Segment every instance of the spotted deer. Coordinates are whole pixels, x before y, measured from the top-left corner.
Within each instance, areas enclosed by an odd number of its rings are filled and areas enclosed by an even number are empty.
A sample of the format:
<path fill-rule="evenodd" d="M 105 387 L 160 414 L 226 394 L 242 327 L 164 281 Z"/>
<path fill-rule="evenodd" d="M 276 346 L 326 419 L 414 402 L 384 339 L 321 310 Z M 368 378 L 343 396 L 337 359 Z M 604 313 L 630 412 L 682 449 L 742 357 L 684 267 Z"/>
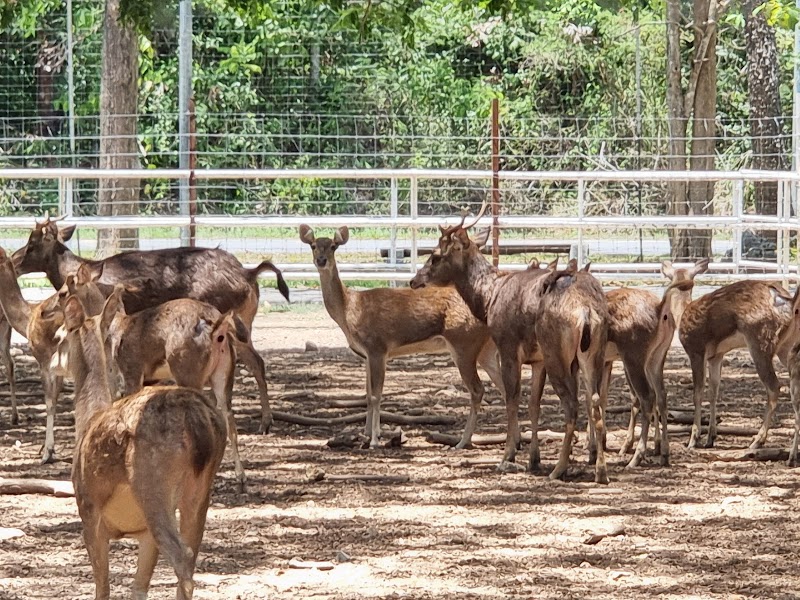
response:
<path fill-rule="evenodd" d="M 371 447 L 377 447 L 380 433 L 380 406 L 387 362 L 391 358 L 413 354 L 449 351 L 471 396 L 470 414 L 457 448 L 467 447 L 476 428 L 484 388 L 477 371 L 476 363 L 481 365 L 497 385 L 500 381 L 495 348 L 486 326 L 474 318 L 453 287 L 433 287 L 423 290 L 404 288 L 377 288 L 360 291 L 347 288 L 340 279 L 335 257 L 336 250 L 348 242 L 349 234 L 347 227 L 339 227 L 332 238 L 316 238 L 312 228 L 302 224 L 299 229 L 300 239 L 311 247 L 314 263 L 319 273 L 324 304 L 329 314 L 345 334 L 350 348 L 367 362 L 366 392 L 368 403 L 366 428 Z"/>
<path fill-rule="evenodd" d="M 178 577 L 176 597 L 180 600 L 191 600 L 194 591 L 193 575 L 207 515 L 213 480 L 221 462 L 225 446 L 225 423 L 218 410 L 197 390 L 176 386 L 147 388 L 114 402 L 107 382 L 104 337 L 116 311 L 111 300 L 99 317 L 88 318 L 79 299 L 67 298 L 64 310 L 70 368 L 75 381 L 75 416 L 76 440 L 72 470 L 72 477 L 79 514 L 83 525 L 83 538 L 90 558 L 98 600 L 110 598 L 109 573 L 109 540 L 125 537 L 137 538 L 139 542 L 138 562 L 133 584 L 133 598 L 145 598 L 160 553 L 164 554 Z M 217 354 L 224 354 L 228 344 L 225 335 L 215 339 Z M 176 518 L 176 510 L 180 511 L 180 523 Z"/>
<path fill-rule="evenodd" d="M 689 358 L 692 371 L 694 410 L 694 419 L 688 447 L 695 448 L 699 442 L 707 364 L 709 373 L 709 389 L 708 398 L 710 409 L 709 426 L 705 446 L 713 447 L 717 434 L 716 409 L 724 356 L 733 349 L 747 347 L 757 372 L 767 391 L 767 404 L 762 424 L 750 447 L 759 448 L 765 443 L 779 396 L 780 385 L 773 366 L 773 359 L 776 355 L 787 366 L 789 351 L 800 337 L 796 328 L 791 326 L 793 305 L 792 298 L 779 284 L 765 281 L 745 280 L 729 284 L 699 298 L 686 307 L 679 326 L 679 338 Z"/>
<path fill-rule="evenodd" d="M 13 254 L 14 267 L 19 275 L 42 271 L 56 289 L 61 289 L 68 275 L 74 274 L 81 265 L 86 265 L 93 271 L 102 271 L 98 284 L 109 286 L 135 280 L 143 283 L 136 291 L 124 295 L 125 310 L 130 314 L 177 298 L 189 298 L 208 303 L 224 314 L 233 310 L 250 331 L 257 311 L 259 298 L 258 275 L 267 269 L 276 274 L 279 289 L 285 298 L 289 299 L 289 292 L 280 270 L 271 261 L 263 261 L 255 268 L 247 269 L 232 255 L 220 249 L 196 248 L 185 247 L 146 251 L 127 252 L 96 261 L 82 258 L 71 252 L 65 245 L 74 232 L 76 226 L 58 227 L 57 220 L 46 216 L 44 222 L 36 224 L 25 245 Z M 260 431 L 265 433 L 273 420 L 268 399 L 264 360 L 250 343 L 246 344 L 237 341 L 237 356 L 252 370 L 258 384 L 262 411 Z"/>
<path fill-rule="evenodd" d="M 539 405 L 546 373 L 561 400 L 566 420 L 565 438 L 557 465 L 549 476 L 554 479 L 563 477 L 567 470 L 577 418 L 578 365 L 585 380 L 590 428 L 590 458 L 595 464 L 595 481 L 607 484 L 608 477 L 604 454 L 605 416 L 599 392 L 604 347 L 606 343 L 608 311 L 599 283 L 587 272 L 577 272 L 574 266 L 563 272 L 555 272 L 555 262 L 547 269 L 532 268 L 516 272 L 503 272 L 486 261 L 480 251 L 490 232 L 484 231 L 471 240 L 467 231 L 478 222 L 486 208 L 486 203 L 473 223 L 441 228 L 438 245 L 412 280 L 411 287 L 424 288 L 429 284 L 454 285 L 476 318 L 486 323 L 499 352 L 508 425 L 506 446 L 500 468 L 507 469 L 514 460 L 520 440 L 518 413 L 522 364 L 530 364 L 533 370 L 531 399 L 529 410 L 533 431 L 528 469 L 532 471 L 540 469 L 540 454 L 538 440 Z"/>

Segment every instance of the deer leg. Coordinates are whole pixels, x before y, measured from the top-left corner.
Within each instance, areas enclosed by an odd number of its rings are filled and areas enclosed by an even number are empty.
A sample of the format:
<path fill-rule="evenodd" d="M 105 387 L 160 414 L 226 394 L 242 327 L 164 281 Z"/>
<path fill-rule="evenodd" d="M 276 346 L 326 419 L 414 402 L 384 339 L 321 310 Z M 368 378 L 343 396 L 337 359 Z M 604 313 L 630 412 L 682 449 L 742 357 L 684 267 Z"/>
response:
<path fill-rule="evenodd" d="M 520 443 L 520 435 L 518 419 L 518 412 L 521 390 L 520 386 L 521 372 L 521 366 L 515 346 L 512 352 L 507 352 L 501 356 L 501 369 L 507 416 L 507 438 L 503 458 L 499 467 L 502 470 L 508 467 L 508 463 L 513 463 Z"/>
<path fill-rule="evenodd" d="M 239 343 L 236 348 L 238 356 L 252 372 L 256 380 L 258 386 L 261 404 L 262 415 L 259 433 L 267 433 L 272 423 L 272 411 L 269 402 L 267 385 L 265 371 L 265 363 L 262 357 L 253 347 L 250 343 Z"/>
<path fill-rule="evenodd" d="M 462 449 L 470 446 L 472 437 L 476 429 L 481 402 L 484 395 L 484 387 L 476 368 L 476 360 L 474 356 L 460 356 L 456 352 L 452 352 L 453 358 L 460 373 L 462 381 L 469 391 L 471 400 L 470 411 L 461 440 L 460 440 L 455 449 Z"/>
<path fill-rule="evenodd" d="M 717 355 L 708 361 L 709 385 L 709 406 L 710 410 L 708 434 L 705 444 L 706 449 L 713 447 L 717 436 L 717 404 L 721 379 L 721 371 L 724 355 Z"/>
<path fill-rule="evenodd" d="M 386 363 L 384 353 L 377 356 L 370 354 L 367 360 L 367 368 L 369 372 L 369 376 L 370 390 L 368 400 L 368 412 L 372 411 L 371 429 L 369 433 L 371 450 L 379 447 L 378 441 L 380 436 L 380 407 L 385 376 Z"/>
<path fill-rule="evenodd" d="M 62 387 L 63 379 L 61 376 L 57 376 L 48 371 L 43 370 L 43 384 L 45 396 L 46 412 L 46 432 L 44 448 L 41 460 L 41 464 L 51 463 L 55 460 L 54 425 L 57 399 Z"/>
<path fill-rule="evenodd" d="M 138 499 L 146 520 L 149 531 L 156 543 L 159 551 L 165 556 L 175 572 L 178 579 L 178 587 L 176 597 L 180 600 L 191 600 L 193 593 L 193 584 L 192 579 L 195 557 L 193 550 L 184 541 L 178 531 L 178 526 L 175 516 L 175 507 L 168 502 L 169 492 L 158 487 L 158 481 L 149 487 L 148 493 L 137 493 Z M 186 497 L 188 491 L 184 489 L 184 496 L 181 500 L 181 522 L 184 518 L 184 509 L 188 515 L 192 512 Z M 193 474 L 188 474 L 187 478 L 191 477 L 196 479 Z"/>
<path fill-rule="evenodd" d="M 705 356 L 702 354 L 691 353 L 689 357 L 692 371 L 693 389 L 694 417 L 688 448 L 696 448 L 698 443 L 701 429 L 702 402 L 705 385 L 706 369 Z"/>
<path fill-rule="evenodd" d="M 538 435 L 541 402 L 546 378 L 546 373 L 543 362 L 537 362 L 532 365 L 531 390 L 531 395 L 528 406 L 532 432 L 530 445 L 528 471 L 533 473 L 539 471 L 541 467 L 540 449 Z"/>
<path fill-rule="evenodd" d="M 773 367 L 773 353 L 759 352 L 750 347 L 750 352 L 760 379 L 765 386 L 767 393 L 767 404 L 764 415 L 762 426 L 750 446 L 753 449 L 760 448 L 766 442 L 768 431 L 771 426 L 771 422 L 776 409 L 780 391 L 780 384 Z"/>
<path fill-rule="evenodd" d="M 667 396 L 663 378 L 663 360 L 659 366 L 653 367 L 649 366 L 645 369 L 648 382 L 655 395 L 656 400 L 654 425 L 655 427 L 654 437 L 656 454 L 660 456 L 660 462 L 661 466 L 669 466 L 669 447 L 667 423 Z"/>
<path fill-rule="evenodd" d="M 193 584 L 192 579 L 200 546 L 204 532 L 212 485 L 215 470 L 206 472 L 205 477 L 201 477 L 195 480 L 192 493 L 186 495 L 185 499 L 179 504 L 180 512 L 180 530 L 181 536 L 190 549 L 191 557 L 188 565 L 189 571 L 183 580 L 179 578 L 178 599 L 190 600 L 192 596 Z"/>
<path fill-rule="evenodd" d="M 110 596 L 109 573 L 109 563 L 108 556 L 110 536 L 102 522 L 99 512 L 95 507 L 84 507 L 79 511 L 83 525 L 83 538 L 91 563 L 95 585 L 95 600 L 108 600 Z"/>
<path fill-rule="evenodd" d="M 565 418 L 565 435 L 557 464 L 550 475 L 550 479 L 560 479 L 566 473 L 570 460 L 573 438 L 577 424 L 578 401 L 577 396 L 577 360 L 571 368 L 571 373 L 567 372 L 563 365 L 557 363 L 555 369 L 551 365 L 547 365 L 547 372 L 552 385 L 560 399 Z"/>
<path fill-rule="evenodd" d="M 798 446 L 800 443 L 800 373 L 796 373 L 794 368 L 790 368 L 790 395 L 795 417 L 794 432 L 792 444 L 787 462 L 787 466 L 794 467 L 798 466 Z"/>
<path fill-rule="evenodd" d="M 500 363 L 499 353 L 495 344 L 491 341 L 487 341 L 483 346 L 478 356 L 477 362 L 486 372 L 498 390 L 503 390 L 503 386 L 502 373 Z"/>
<path fill-rule="evenodd" d="M 609 482 L 605 455 L 607 436 L 605 424 L 606 398 L 599 393 L 603 367 L 602 353 L 598 353 L 600 360 L 589 356 L 582 366 L 583 378 L 587 405 L 590 409 L 588 414 L 589 420 L 593 422 L 596 443 L 595 482 L 605 484 Z M 647 438 L 643 436 L 646 444 Z"/>
<path fill-rule="evenodd" d="M 631 383 L 627 369 L 624 370 L 631 400 L 631 407 L 629 423 L 625 438 L 619 452 L 619 456 L 624 456 L 632 450 L 635 438 L 635 432 L 636 420 L 639 414 L 640 408 L 640 401 Z M 610 379 L 613 363 L 606 363 L 604 371 L 607 371 L 607 376 L 604 372 L 604 381 L 603 386 L 605 387 L 604 398 L 608 398 L 608 389 L 610 386 Z"/>
<path fill-rule="evenodd" d="M 153 573 L 158 560 L 159 553 L 157 544 L 150 532 L 147 532 L 139 538 L 139 545 L 137 565 L 132 591 L 133 600 L 146 600 Z"/>
<path fill-rule="evenodd" d="M 220 364 L 211 375 L 211 384 L 218 408 L 225 417 L 227 433 L 233 458 L 237 485 L 240 493 L 244 492 L 246 477 L 240 458 L 238 446 L 238 436 L 235 419 L 232 408 L 232 392 L 235 375 L 235 363 L 232 344 L 229 343 L 229 351 L 225 356 L 229 357 L 225 364 L 221 358 Z"/>
<path fill-rule="evenodd" d="M 366 390 L 365 394 L 367 405 L 365 431 L 365 435 L 368 439 L 371 437 L 372 429 L 372 424 L 374 417 L 372 410 L 373 404 L 371 400 L 371 391 L 372 389 L 370 371 L 368 364 L 365 361 L 366 375 Z"/>
<path fill-rule="evenodd" d="M 11 425 L 18 425 L 19 421 L 16 392 L 15 369 L 15 364 L 10 351 L 11 328 L 9 322 L 0 315 L 0 346 L 3 346 L 0 350 L 7 375 L 11 405 Z"/>

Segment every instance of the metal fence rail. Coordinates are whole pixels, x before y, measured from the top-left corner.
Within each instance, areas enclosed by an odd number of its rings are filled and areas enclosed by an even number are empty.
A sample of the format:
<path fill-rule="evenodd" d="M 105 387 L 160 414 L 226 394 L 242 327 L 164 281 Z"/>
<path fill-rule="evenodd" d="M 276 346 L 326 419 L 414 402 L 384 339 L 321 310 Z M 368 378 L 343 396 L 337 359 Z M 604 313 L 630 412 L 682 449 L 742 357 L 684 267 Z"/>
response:
<path fill-rule="evenodd" d="M 293 227 L 303 223 L 313 226 L 385 227 L 390 233 L 385 242 L 390 251 L 389 264 L 371 263 L 339 265 L 345 279 L 404 280 L 420 266 L 418 232 L 442 224 L 455 224 L 458 218 L 419 215 L 419 182 L 426 181 L 490 182 L 493 172 L 488 170 L 418 169 L 168 169 L 117 170 L 53 168 L 21 169 L 0 169 L 0 185 L 36 180 L 52 180 L 58 183 L 59 208 L 66 222 L 96 228 L 137 227 L 172 227 L 187 228 L 191 225 L 232 228 Z M 502 213 L 481 219 L 480 226 L 495 225 L 502 229 L 561 231 L 562 239 L 574 244 L 578 261 L 585 262 L 585 235 L 592 230 L 632 229 L 663 234 L 666 229 L 705 229 L 731 232 L 731 262 L 713 264 L 712 273 L 727 278 L 745 268 L 758 268 L 768 273 L 759 276 L 788 278 L 799 271 L 791 259 L 790 236 L 800 228 L 797 215 L 797 189 L 800 184 L 800 174 L 786 171 L 739 170 L 702 172 L 676 171 L 499 171 L 499 185 L 522 182 L 559 182 L 574 186 L 576 208 L 572 214 L 540 215 Z M 301 180 L 315 182 L 334 180 L 389 182 L 391 200 L 384 214 L 332 215 L 204 215 L 158 214 L 117 217 L 82 216 L 75 209 L 73 192 L 80 181 L 97 181 L 104 178 L 155 181 L 210 181 L 214 180 L 251 181 Z M 600 216 L 587 214 L 587 184 L 610 182 L 637 183 L 671 181 L 701 181 L 732 182 L 730 214 L 689 216 L 610 214 Z M 777 215 L 746 214 L 744 208 L 745 185 L 759 181 L 778 182 Z M 748 260 L 742 256 L 742 232 L 748 229 L 777 232 L 777 261 L 769 262 Z M 592 270 L 607 278 L 653 277 L 658 271 L 659 263 L 609 264 L 600 262 Z M 316 270 L 311 263 L 283 264 L 288 277 L 296 279 L 316 278 Z M 410 233 L 410 261 L 405 265 L 396 261 L 398 229 Z M 0 217 L 0 228 L 29 228 L 36 221 L 34 216 Z M 407 214 L 400 215 L 397 190 L 402 186 L 408 195 Z"/>

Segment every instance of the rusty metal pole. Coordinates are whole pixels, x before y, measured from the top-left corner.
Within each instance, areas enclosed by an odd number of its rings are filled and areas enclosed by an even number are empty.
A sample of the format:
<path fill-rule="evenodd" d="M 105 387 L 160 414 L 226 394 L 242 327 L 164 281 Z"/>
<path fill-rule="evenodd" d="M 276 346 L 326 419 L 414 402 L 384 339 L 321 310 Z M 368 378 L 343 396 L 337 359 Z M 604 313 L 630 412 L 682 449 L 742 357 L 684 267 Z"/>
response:
<path fill-rule="evenodd" d="M 197 195 L 195 173 L 197 162 L 196 145 L 197 141 L 196 134 L 196 125 L 195 102 L 192 96 L 189 101 L 189 157 L 188 165 L 190 172 L 188 185 L 189 199 L 189 215 L 190 219 L 189 234 L 189 247 L 196 247 L 196 229 L 195 218 L 197 214 Z"/>
<path fill-rule="evenodd" d="M 492 159 L 492 262 L 494 266 L 499 266 L 499 228 L 498 221 L 500 209 L 500 182 L 499 178 L 500 164 L 499 110 L 499 100 L 495 97 L 492 101 L 491 112 Z"/>

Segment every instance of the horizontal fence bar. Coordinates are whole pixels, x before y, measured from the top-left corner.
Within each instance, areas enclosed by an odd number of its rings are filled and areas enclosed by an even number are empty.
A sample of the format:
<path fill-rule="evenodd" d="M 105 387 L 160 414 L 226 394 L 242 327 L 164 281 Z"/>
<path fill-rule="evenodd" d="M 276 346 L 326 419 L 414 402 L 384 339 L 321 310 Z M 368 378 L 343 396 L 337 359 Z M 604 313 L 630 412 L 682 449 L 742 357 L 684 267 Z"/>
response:
<path fill-rule="evenodd" d="M 733 171 L 671 171 L 663 170 L 599 171 L 500 171 L 500 179 L 507 181 L 584 181 L 589 182 L 624 181 L 800 181 L 800 173 L 785 171 L 743 170 Z M 486 170 L 433 169 L 201 169 L 193 171 L 197 180 L 214 180 L 237 179 L 251 180 L 302 179 L 351 179 L 355 180 L 400 179 L 466 180 L 491 178 L 493 172 Z M 193 172 L 185 169 L 103 169 L 81 168 L 1 168 L 0 179 L 54 179 L 65 178 L 94 180 L 105 179 L 164 179 L 187 180 Z"/>

